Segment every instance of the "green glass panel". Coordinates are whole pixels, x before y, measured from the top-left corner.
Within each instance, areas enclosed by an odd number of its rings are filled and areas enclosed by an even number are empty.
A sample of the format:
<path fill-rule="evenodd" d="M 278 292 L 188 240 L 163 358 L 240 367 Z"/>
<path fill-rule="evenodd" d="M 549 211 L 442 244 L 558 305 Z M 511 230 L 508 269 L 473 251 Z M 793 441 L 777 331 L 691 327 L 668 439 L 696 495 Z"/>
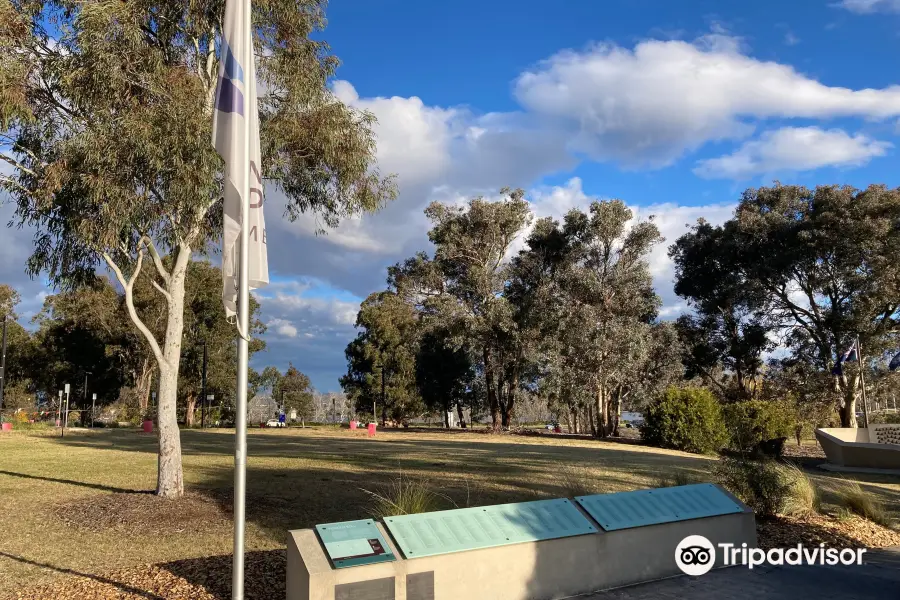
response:
<path fill-rule="evenodd" d="M 567 498 L 442 511 L 422 514 L 387 517 L 384 524 L 406 558 L 422 557 L 476 549 L 595 533 L 597 529 Z"/>
<path fill-rule="evenodd" d="M 638 491 L 575 497 L 575 499 L 604 530 L 609 531 L 742 512 L 745 508 L 713 484 L 695 484 L 691 485 Z"/>
<path fill-rule="evenodd" d="M 397 560 L 373 520 L 359 520 L 349 522 L 333 523 L 316 525 L 316 530 L 325 549 L 335 568 L 342 568 Z"/>

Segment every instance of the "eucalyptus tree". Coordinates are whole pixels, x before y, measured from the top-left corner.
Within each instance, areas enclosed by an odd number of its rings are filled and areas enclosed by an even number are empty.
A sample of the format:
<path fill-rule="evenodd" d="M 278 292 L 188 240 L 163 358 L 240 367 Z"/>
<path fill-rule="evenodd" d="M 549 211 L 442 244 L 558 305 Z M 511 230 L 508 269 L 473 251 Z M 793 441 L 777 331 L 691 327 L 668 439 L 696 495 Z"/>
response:
<path fill-rule="evenodd" d="M 856 427 L 856 408 L 861 388 L 859 366 L 841 360 L 859 338 L 864 354 L 874 360 L 900 345 L 900 215 L 900 191 L 876 185 L 860 190 L 847 186 L 820 186 L 812 190 L 804 187 L 777 185 L 744 191 L 733 218 L 714 234 L 733 250 L 719 255 L 711 254 L 681 275 L 681 281 L 698 288 L 697 280 L 707 280 L 699 286 L 712 289 L 712 295 L 741 297 L 751 311 L 765 316 L 766 327 L 774 333 L 794 358 L 812 366 L 822 375 L 832 378 L 835 400 L 843 427 Z M 685 235 L 677 244 L 684 249 L 693 246 L 705 232 L 698 229 Z M 734 278 L 709 277 L 709 273 L 734 272 Z M 690 293 L 694 300 L 707 294 Z M 701 315 L 709 310 L 698 303 Z M 736 290 L 726 289 L 737 281 Z M 750 346 L 754 354 L 759 343 Z"/>
<path fill-rule="evenodd" d="M 646 361 L 652 332 L 652 327 L 660 302 L 654 290 L 646 257 L 654 245 L 663 241 L 653 220 L 633 222 L 633 213 L 621 200 L 593 201 L 586 213 L 573 208 L 565 217 L 560 231 L 568 239 L 558 283 L 565 310 L 561 311 L 558 320 L 558 352 L 565 364 L 563 378 L 570 386 L 590 389 L 594 397 L 592 427 L 601 438 L 616 433 L 621 406 L 635 390 L 638 374 Z"/>
<path fill-rule="evenodd" d="M 449 331 L 472 342 L 483 375 L 486 399 L 494 430 L 507 426 L 513 411 L 522 373 L 521 362 L 522 356 L 513 315 L 514 309 L 503 294 L 509 275 L 508 255 L 513 243 L 530 222 L 532 215 L 523 190 L 503 188 L 500 200 L 492 201 L 479 197 L 471 200 L 464 206 L 433 203 L 424 211 L 432 224 L 428 237 L 435 247 L 433 259 L 422 253 L 389 269 L 389 283 L 398 293 L 447 323 Z"/>
<path fill-rule="evenodd" d="M 128 314 L 151 348 L 160 376 L 158 416 L 159 444 L 157 494 L 167 497 L 182 496 L 183 482 L 176 402 L 184 320 L 185 282 L 191 256 L 216 246 L 221 233 L 223 164 L 211 145 L 211 118 L 217 80 L 224 0 L 135 0 L 127 2 L 82 2 L 74 0 L 9 0 L 0 4 L 0 159 L 12 166 L 13 174 L 0 177 L 4 189 L 16 200 L 18 221 L 36 228 L 34 251 L 27 265 L 33 275 L 44 271 L 53 283 L 69 289 L 91 278 L 98 266 L 108 267 L 124 290 Z M 265 94 L 259 99 L 263 177 L 269 190 L 283 193 L 288 217 L 314 211 L 328 227 L 347 214 L 375 210 L 395 194 L 394 182 L 374 169 L 373 117 L 342 105 L 329 90 L 328 83 L 338 63 L 316 32 L 324 27 L 324 0 L 256 0 L 252 15 L 258 77 Z M 153 286 L 166 305 L 164 335 L 155 335 L 134 307 L 134 285 L 144 269 L 154 269 L 160 281 Z"/>
<path fill-rule="evenodd" d="M 740 260 L 742 247 L 732 233 L 732 226 L 716 227 L 701 219 L 689 232 L 678 239 L 668 250 L 675 266 L 675 293 L 686 300 L 693 313 L 680 316 L 676 322 L 680 338 L 685 344 L 683 357 L 688 376 L 699 376 L 725 400 L 743 400 L 755 398 L 759 392 L 765 353 L 773 350 L 776 344 L 771 335 L 774 326 L 762 297 L 752 295 L 753 287 L 747 284 L 745 271 L 734 266 Z"/>

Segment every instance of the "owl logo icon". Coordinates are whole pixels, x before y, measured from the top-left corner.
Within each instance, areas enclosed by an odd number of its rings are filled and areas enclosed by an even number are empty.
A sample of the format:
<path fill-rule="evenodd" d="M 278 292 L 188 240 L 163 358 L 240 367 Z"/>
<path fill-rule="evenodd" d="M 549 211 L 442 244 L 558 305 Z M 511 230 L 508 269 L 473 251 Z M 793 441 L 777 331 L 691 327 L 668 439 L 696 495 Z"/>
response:
<path fill-rule="evenodd" d="M 675 552 L 675 560 L 677 565 L 683 573 L 693 576 L 703 575 L 711 570 L 715 562 L 715 549 L 713 545 L 707 538 L 697 535 L 685 537 L 677 546 Z"/>

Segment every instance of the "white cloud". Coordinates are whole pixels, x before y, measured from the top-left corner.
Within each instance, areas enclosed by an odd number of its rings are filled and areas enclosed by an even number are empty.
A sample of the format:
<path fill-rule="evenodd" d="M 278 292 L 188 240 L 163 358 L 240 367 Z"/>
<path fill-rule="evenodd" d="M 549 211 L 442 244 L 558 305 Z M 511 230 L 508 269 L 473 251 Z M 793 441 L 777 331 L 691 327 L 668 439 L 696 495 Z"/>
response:
<path fill-rule="evenodd" d="M 799 44 L 801 40 L 791 31 L 787 31 L 785 34 L 784 39 L 785 44 L 789 46 L 793 46 Z"/>
<path fill-rule="evenodd" d="M 275 318 L 269 321 L 268 324 L 268 328 L 274 330 L 275 333 L 280 336 L 290 338 L 296 338 L 298 334 L 298 330 L 289 320 Z"/>
<path fill-rule="evenodd" d="M 861 134 L 851 135 L 840 129 L 823 130 L 817 127 L 800 128 L 786 127 L 778 130 L 763 133 L 759 139 L 746 142 L 732 154 L 700 161 L 693 173 L 705 178 L 747 179 L 760 174 L 769 174 L 781 171 L 791 171 L 810 170 L 827 166 L 842 167 L 861 166 L 874 157 L 884 156 L 893 144 L 875 140 Z"/>
<path fill-rule="evenodd" d="M 855 13 L 863 14 L 880 13 L 895 13 L 900 12 L 900 0 L 842 0 L 835 5 Z"/>
<path fill-rule="evenodd" d="M 813 118 L 860 117 L 880 120 L 900 115 L 900 86 L 857 90 L 828 86 L 806 76 L 787 65 L 757 60 L 743 53 L 739 39 L 717 32 L 692 42 L 651 40 L 639 43 L 632 50 L 610 43 L 595 45 L 582 52 L 563 51 L 519 76 L 514 91 L 521 104 L 537 115 L 553 119 L 576 129 L 573 146 L 598 160 L 612 160 L 630 166 L 664 166 L 691 150 L 713 140 L 740 139 L 752 133 L 759 120 L 771 118 Z"/>
<path fill-rule="evenodd" d="M 267 313 L 281 315 L 275 320 L 280 320 L 285 315 L 295 315 L 300 316 L 301 320 L 311 320 L 328 325 L 351 326 L 355 323 L 357 313 L 359 309 L 359 303 L 334 299 L 330 297 L 308 297 L 300 295 L 292 295 L 278 292 L 272 297 L 265 296 L 259 297 L 261 304 Z"/>

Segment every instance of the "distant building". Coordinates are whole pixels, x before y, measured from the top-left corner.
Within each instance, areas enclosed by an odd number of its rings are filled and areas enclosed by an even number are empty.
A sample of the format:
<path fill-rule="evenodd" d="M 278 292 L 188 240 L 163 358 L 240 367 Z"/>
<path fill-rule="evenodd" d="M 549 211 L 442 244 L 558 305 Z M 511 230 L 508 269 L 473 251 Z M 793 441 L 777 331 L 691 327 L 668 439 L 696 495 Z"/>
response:
<path fill-rule="evenodd" d="M 248 406 L 248 424 L 264 423 L 271 419 L 277 418 L 279 406 L 277 402 L 269 395 L 265 395 L 259 394 L 249 401 Z"/>

